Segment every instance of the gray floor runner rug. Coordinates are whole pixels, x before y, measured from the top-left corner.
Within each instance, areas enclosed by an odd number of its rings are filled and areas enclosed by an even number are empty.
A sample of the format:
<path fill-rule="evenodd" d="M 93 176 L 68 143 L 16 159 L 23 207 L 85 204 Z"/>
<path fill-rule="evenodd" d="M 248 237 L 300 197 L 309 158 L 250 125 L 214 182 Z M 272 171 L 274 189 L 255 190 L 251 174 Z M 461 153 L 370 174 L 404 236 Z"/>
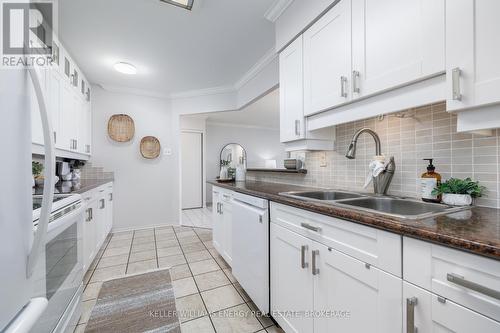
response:
<path fill-rule="evenodd" d="M 109 280 L 104 282 L 98 296 L 97 301 L 86 327 L 85 332 L 93 333 L 122 332 L 138 333 L 147 332 L 156 332 L 181 333 L 180 326 L 176 311 L 174 294 L 169 269 L 165 269 Z"/>

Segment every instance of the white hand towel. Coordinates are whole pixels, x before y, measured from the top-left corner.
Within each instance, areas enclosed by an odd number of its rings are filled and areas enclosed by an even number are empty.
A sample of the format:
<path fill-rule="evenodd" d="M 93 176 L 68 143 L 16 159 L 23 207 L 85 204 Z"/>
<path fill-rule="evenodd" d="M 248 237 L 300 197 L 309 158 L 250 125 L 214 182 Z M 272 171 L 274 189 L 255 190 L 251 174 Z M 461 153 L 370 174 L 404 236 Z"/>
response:
<path fill-rule="evenodd" d="M 377 177 L 379 175 L 384 171 L 386 166 L 385 161 L 386 160 L 381 158 L 377 158 L 369 163 L 369 170 L 364 186 L 365 189 L 369 186 L 373 179 L 373 177 Z"/>

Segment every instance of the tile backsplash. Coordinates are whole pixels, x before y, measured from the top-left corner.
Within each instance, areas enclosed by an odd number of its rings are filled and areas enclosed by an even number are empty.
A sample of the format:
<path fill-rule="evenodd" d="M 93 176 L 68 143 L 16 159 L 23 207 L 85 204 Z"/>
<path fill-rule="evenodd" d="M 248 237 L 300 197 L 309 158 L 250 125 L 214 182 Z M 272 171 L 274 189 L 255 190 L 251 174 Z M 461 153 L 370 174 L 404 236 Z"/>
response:
<path fill-rule="evenodd" d="M 500 130 L 494 130 L 492 136 L 482 136 L 474 134 L 456 132 L 456 116 L 445 111 L 447 105 L 443 102 L 374 118 L 338 125 L 336 131 L 336 151 L 305 152 L 305 163 L 308 170 L 308 175 L 297 175 L 248 172 L 247 179 L 287 183 L 310 186 L 373 192 L 372 184 L 365 190 L 363 186 L 368 172 L 368 165 L 375 153 L 375 144 L 371 136 L 362 133 L 358 141 L 356 159 L 348 160 L 344 155 L 355 131 L 364 127 L 374 129 L 380 137 L 382 146 L 382 153 L 387 156 L 395 156 L 396 170 L 388 194 L 420 198 L 419 177 L 426 171 L 427 161 L 423 161 L 424 158 L 433 158 L 436 170 L 445 180 L 451 177 L 462 178 L 470 177 L 488 188 L 484 196 L 476 201 L 477 205 L 500 208 L 499 197 L 499 165 L 498 161 L 500 153 L 499 140 Z M 326 155 L 326 166 L 319 166 L 322 154 Z"/>

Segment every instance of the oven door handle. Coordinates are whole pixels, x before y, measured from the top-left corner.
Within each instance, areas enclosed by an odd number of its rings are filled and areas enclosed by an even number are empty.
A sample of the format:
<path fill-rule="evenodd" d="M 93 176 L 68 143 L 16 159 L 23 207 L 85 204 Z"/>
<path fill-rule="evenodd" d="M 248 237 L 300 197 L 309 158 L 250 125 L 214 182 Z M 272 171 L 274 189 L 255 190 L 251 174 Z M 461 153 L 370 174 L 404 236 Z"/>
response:
<path fill-rule="evenodd" d="M 42 123 L 44 142 L 44 164 L 45 174 L 41 211 L 37 229 L 34 235 L 33 241 L 27 260 L 26 274 L 27 278 L 31 277 L 34 271 L 38 259 L 42 251 L 42 247 L 45 246 L 45 242 L 47 234 L 47 230 L 51 213 L 54 194 L 55 168 L 55 155 L 52 126 L 49 117 L 40 81 L 34 68 L 28 66 L 28 71 L 33 84 L 37 100 Z"/>

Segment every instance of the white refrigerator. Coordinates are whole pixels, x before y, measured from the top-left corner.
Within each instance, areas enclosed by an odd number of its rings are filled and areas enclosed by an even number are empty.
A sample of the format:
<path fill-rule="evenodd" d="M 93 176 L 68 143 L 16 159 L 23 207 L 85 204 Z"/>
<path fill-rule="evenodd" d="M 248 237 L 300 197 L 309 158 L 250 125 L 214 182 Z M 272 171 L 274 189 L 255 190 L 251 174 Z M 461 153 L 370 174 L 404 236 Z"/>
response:
<path fill-rule="evenodd" d="M 51 127 L 39 82 L 33 69 L 19 68 L 15 69 L 0 69 L 0 157 L 0 264 L 0 332 L 28 332 L 43 313 L 47 305 L 47 300 L 42 297 L 34 297 L 34 285 L 33 270 L 45 243 L 46 230 L 52 206 L 53 194 L 52 186 L 55 173 L 55 161 Z M 45 180 L 41 214 L 37 229 L 33 228 L 32 212 L 31 137 L 30 104 L 32 100 L 37 101 L 44 129 L 45 153 Z"/>

